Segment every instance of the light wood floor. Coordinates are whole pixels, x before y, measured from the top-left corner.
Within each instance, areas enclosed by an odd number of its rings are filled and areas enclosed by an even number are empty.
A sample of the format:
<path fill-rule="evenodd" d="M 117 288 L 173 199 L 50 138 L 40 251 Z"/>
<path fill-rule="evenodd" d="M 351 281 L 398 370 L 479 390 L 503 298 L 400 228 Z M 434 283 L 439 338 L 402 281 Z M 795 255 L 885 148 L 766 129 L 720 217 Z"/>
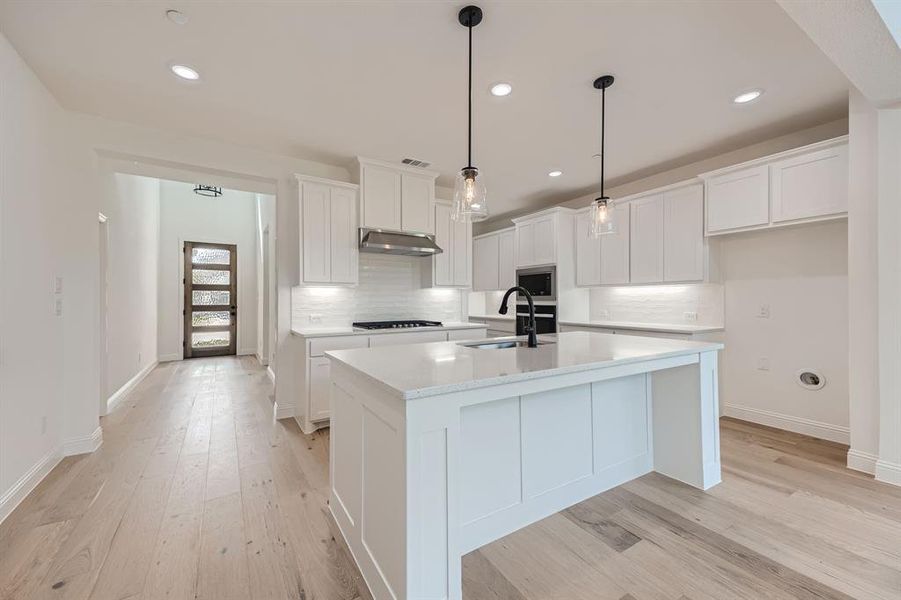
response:
<path fill-rule="evenodd" d="M 0 527 L 0 599 L 72 598 L 77 599 L 348 599 L 368 597 L 351 560 L 335 538 L 326 512 L 328 433 L 305 436 L 292 421 L 273 422 L 270 381 L 252 358 L 193 359 L 159 366 L 115 413 L 103 419 L 104 443 L 98 453 L 65 459 Z M 845 447 L 725 419 L 722 423 L 724 482 L 706 494 L 653 473 L 591 499 L 465 556 L 464 593 L 466 600 L 626 599 L 901 598 L 901 491 L 843 468 Z"/>

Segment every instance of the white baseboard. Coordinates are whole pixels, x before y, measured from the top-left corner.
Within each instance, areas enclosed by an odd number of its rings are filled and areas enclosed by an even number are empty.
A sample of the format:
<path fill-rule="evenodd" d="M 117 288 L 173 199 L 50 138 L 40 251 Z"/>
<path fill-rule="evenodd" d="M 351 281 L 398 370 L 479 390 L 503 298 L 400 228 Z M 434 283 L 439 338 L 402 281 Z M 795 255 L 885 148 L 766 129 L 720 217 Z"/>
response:
<path fill-rule="evenodd" d="M 886 483 L 892 484 L 897 486 L 901 486 L 901 464 L 893 463 L 879 459 L 876 463 L 875 472 L 876 480 Z"/>
<path fill-rule="evenodd" d="M 268 361 L 265 357 L 260 355 L 258 352 L 254 352 L 254 354 L 258 361 L 262 366 L 268 366 Z"/>
<path fill-rule="evenodd" d="M 267 374 L 274 386 L 275 382 L 275 374 L 271 366 L 272 365 L 266 367 Z"/>
<path fill-rule="evenodd" d="M 184 359 L 181 353 L 171 353 L 173 354 L 158 355 L 158 362 L 166 362 L 179 361 Z"/>
<path fill-rule="evenodd" d="M 155 361 L 146 366 L 108 398 L 107 403 L 107 414 L 110 414 L 114 409 L 159 363 Z"/>
<path fill-rule="evenodd" d="M 274 413 L 276 420 L 294 417 L 294 409 L 293 405 L 287 406 L 280 406 L 276 401 L 274 404 Z"/>
<path fill-rule="evenodd" d="M 731 404 L 723 404 L 723 415 L 747 421 L 781 429 L 839 443 L 848 444 L 850 439 L 849 428 L 805 418 L 775 412 L 767 410 Z"/>
<path fill-rule="evenodd" d="M 244 348 L 246 349 L 241 349 L 237 351 L 237 355 L 241 356 L 252 355 L 256 356 L 256 348 Z"/>
<path fill-rule="evenodd" d="M 90 435 L 77 438 L 71 438 L 64 441 L 61 448 L 61 452 L 62 456 L 69 456 L 81 454 L 91 453 L 97 450 L 102 444 L 102 429 L 99 425 Z"/>
<path fill-rule="evenodd" d="M 43 480 L 61 460 L 62 456 L 58 450 L 54 449 L 48 453 L 42 458 L 5 492 L 0 497 L 0 524 L 4 521 L 30 492 Z"/>
<path fill-rule="evenodd" d="M 875 475 L 878 457 L 873 454 L 852 449 L 847 452 L 847 468 L 870 474 Z"/>

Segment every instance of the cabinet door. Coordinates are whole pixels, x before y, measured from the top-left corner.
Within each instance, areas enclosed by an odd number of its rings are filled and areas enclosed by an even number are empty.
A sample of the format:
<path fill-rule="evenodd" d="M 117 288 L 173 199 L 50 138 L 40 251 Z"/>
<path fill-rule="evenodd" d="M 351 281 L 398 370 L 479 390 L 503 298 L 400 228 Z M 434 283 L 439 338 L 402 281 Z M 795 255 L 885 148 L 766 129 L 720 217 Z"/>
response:
<path fill-rule="evenodd" d="M 649 283 L 662 282 L 664 277 L 663 244 L 664 204 L 662 195 L 658 194 L 631 201 L 630 232 L 630 282 L 635 283 Z"/>
<path fill-rule="evenodd" d="M 590 233 L 590 212 L 584 212 L 577 215 L 574 221 L 574 225 L 576 272 L 576 286 L 593 286 L 601 284 L 601 239 L 592 237 Z"/>
<path fill-rule="evenodd" d="M 418 233 L 434 233 L 432 214 L 432 208 L 434 200 L 434 181 L 429 177 L 420 177 L 412 174 L 404 173 L 401 176 L 401 230 Z"/>
<path fill-rule="evenodd" d="M 452 239 L 452 249 L 453 285 L 458 286 L 470 286 L 471 249 L 472 245 L 471 234 L 472 230 L 471 223 L 450 221 L 451 225 Z"/>
<path fill-rule="evenodd" d="M 434 207 L 435 217 L 435 243 L 444 251 L 434 257 L 434 272 L 433 286 L 448 286 L 453 285 L 453 223 L 451 219 L 451 206 L 436 203 Z"/>
<path fill-rule="evenodd" d="M 499 289 L 499 276 L 498 272 L 499 262 L 499 235 L 491 235 L 473 240 L 473 291 L 490 291 Z"/>
<path fill-rule="evenodd" d="M 703 188 L 700 184 L 664 193 L 664 280 L 668 282 L 704 280 L 703 197 Z"/>
<path fill-rule="evenodd" d="M 361 186 L 362 202 L 363 206 L 362 215 L 362 227 L 401 230 L 401 174 L 396 171 L 367 164 L 362 166 Z"/>
<path fill-rule="evenodd" d="M 498 234 L 498 289 L 502 290 L 506 290 L 516 285 L 515 262 L 515 233 L 512 229 Z"/>
<path fill-rule="evenodd" d="M 330 202 L 330 226 L 329 230 L 330 244 L 330 282 L 335 283 L 356 283 L 358 279 L 358 254 L 356 220 L 356 193 L 350 189 L 335 187 L 331 189 Z"/>
<path fill-rule="evenodd" d="M 712 233 L 716 232 L 769 224 L 769 185 L 768 166 L 764 165 L 733 172 L 714 177 L 707 181 L 707 232 Z"/>
<path fill-rule="evenodd" d="M 788 158 L 770 165 L 773 222 L 780 222 L 817 217 L 847 212 L 848 192 L 848 145 L 842 145 Z"/>
<path fill-rule="evenodd" d="M 310 405 L 309 420 L 314 421 L 330 418 L 330 360 L 326 357 L 317 357 L 308 359 L 309 376 L 309 401 Z"/>
<path fill-rule="evenodd" d="M 600 242 L 600 282 L 605 285 L 630 283 L 630 223 L 631 209 L 629 203 L 618 203 L 613 206 L 616 231 L 602 236 Z"/>
<path fill-rule="evenodd" d="M 534 223 L 526 223 L 516 224 L 515 229 L 515 252 L 516 254 L 515 267 L 526 267 L 535 264 L 534 259 L 535 254 L 534 249 L 534 244 L 535 232 Z"/>
<path fill-rule="evenodd" d="M 330 188 L 326 185 L 311 183 L 302 183 L 301 188 L 301 204 L 302 238 L 303 281 L 307 283 L 330 283 Z"/>
<path fill-rule="evenodd" d="M 533 264 L 539 265 L 552 264 L 556 262 L 556 218 L 552 216 L 541 218 L 535 221 L 533 242 L 534 246 Z"/>

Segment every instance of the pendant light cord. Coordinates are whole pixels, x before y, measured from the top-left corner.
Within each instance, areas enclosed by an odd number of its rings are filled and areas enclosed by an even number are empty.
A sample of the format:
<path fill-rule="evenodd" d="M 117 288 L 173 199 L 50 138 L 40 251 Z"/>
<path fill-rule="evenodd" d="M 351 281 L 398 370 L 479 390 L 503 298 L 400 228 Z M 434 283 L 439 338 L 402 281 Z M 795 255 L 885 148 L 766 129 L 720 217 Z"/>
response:
<path fill-rule="evenodd" d="M 468 147 L 467 168 L 471 169 L 472 167 L 471 153 L 472 143 L 472 25 L 468 25 L 469 43 L 469 55 L 468 59 L 469 63 L 468 70 Z"/>
<path fill-rule="evenodd" d="M 602 88 L 601 132 L 600 141 L 600 167 L 601 189 L 601 198 L 605 198 L 605 184 L 604 180 L 605 176 L 605 170 L 604 166 L 605 160 L 604 152 L 605 144 L 605 100 L 606 88 Z"/>

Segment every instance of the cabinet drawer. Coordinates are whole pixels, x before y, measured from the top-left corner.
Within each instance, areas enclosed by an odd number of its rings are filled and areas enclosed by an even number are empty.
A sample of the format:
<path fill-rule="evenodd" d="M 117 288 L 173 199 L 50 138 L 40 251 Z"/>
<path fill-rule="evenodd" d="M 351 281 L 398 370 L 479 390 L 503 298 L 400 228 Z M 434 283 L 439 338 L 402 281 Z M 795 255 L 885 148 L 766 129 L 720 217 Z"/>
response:
<path fill-rule="evenodd" d="M 486 337 L 487 326 L 486 328 L 478 329 L 451 330 L 447 332 L 447 340 L 450 341 L 477 339 L 481 339 Z"/>
<path fill-rule="evenodd" d="M 342 336 L 331 338 L 321 338 L 311 339 L 309 343 L 309 351 L 308 356 L 313 357 L 318 356 L 322 356 L 324 352 L 332 350 L 339 350 L 363 348 L 369 347 L 369 336 Z"/>
<path fill-rule="evenodd" d="M 410 344 L 444 341 L 447 341 L 447 332 L 441 331 L 426 331 L 424 332 L 412 332 L 394 333 L 371 336 L 370 347 Z"/>

